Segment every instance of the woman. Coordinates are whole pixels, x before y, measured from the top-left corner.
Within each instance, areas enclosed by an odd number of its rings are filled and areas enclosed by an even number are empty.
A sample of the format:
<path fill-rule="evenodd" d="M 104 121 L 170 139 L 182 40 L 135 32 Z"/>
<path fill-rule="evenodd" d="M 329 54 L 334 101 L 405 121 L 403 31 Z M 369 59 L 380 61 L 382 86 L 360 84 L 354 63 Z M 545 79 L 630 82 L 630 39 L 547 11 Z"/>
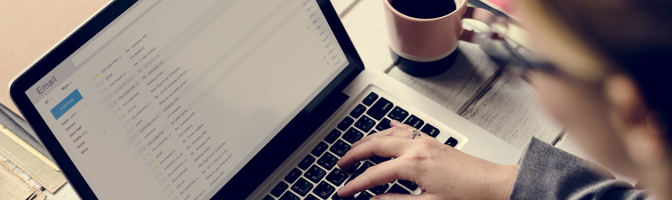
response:
<path fill-rule="evenodd" d="M 672 103 L 670 84 L 667 77 L 672 74 L 670 59 L 672 55 L 672 1 L 650 0 L 524 0 L 515 5 L 525 23 L 540 56 L 555 64 L 556 70 L 532 70 L 529 80 L 536 89 L 541 102 L 554 118 L 574 136 L 582 147 L 603 166 L 614 172 L 637 179 L 644 190 L 639 190 L 625 182 L 616 180 L 604 169 L 535 139 L 530 143 L 519 165 L 508 166 L 500 165 L 464 154 L 425 135 L 409 139 L 413 128 L 393 121 L 391 129 L 369 136 L 352 145 L 352 149 L 337 163 L 346 170 L 356 162 L 376 155 L 395 159 L 370 168 L 338 191 L 338 195 L 346 197 L 361 191 L 399 179 L 414 181 L 423 189 L 422 195 L 385 194 L 374 197 L 381 199 L 611 199 L 642 199 L 652 197 L 659 199 L 672 199 L 672 134 L 668 129 L 670 108 Z"/>

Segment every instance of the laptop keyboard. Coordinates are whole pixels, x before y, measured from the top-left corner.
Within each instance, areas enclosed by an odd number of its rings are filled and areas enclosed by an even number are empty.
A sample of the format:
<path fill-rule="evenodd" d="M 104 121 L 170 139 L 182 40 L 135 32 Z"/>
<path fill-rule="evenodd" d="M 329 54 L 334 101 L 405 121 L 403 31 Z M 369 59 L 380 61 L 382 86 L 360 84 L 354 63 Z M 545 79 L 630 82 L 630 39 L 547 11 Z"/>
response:
<path fill-rule="evenodd" d="M 420 130 L 430 136 L 436 137 L 441 131 L 435 127 L 383 97 L 372 91 L 344 118 L 300 162 L 279 182 L 263 200 L 297 200 L 301 199 L 320 200 L 331 199 L 335 200 L 344 199 L 368 199 L 378 194 L 387 193 L 398 193 L 409 194 L 419 186 L 411 181 L 399 180 L 372 188 L 357 194 L 353 197 L 341 198 L 336 193 L 336 189 L 357 177 L 367 169 L 390 159 L 376 156 L 357 163 L 345 171 L 336 166 L 337 161 L 350 149 L 352 143 L 358 141 L 367 135 L 390 128 L 390 120 L 397 120 Z M 459 141 L 451 136 L 445 143 L 455 148 Z"/>

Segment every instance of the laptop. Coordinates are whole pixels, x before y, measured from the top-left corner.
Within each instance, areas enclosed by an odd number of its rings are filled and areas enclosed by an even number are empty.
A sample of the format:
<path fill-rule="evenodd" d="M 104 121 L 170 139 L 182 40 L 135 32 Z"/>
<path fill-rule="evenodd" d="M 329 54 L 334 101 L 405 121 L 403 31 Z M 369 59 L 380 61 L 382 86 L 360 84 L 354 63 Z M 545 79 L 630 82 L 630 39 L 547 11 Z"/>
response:
<path fill-rule="evenodd" d="M 150 0 L 134 1 L 119 0 L 112 2 L 14 80 L 10 88 L 11 97 L 82 199 L 339 199 L 335 191 L 369 167 L 390 159 L 375 157 L 361 162 L 349 170 L 341 169 L 334 163 L 348 151 L 352 143 L 368 135 L 388 128 L 392 119 L 408 124 L 463 152 L 501 164 L 515 164 L 522 154 L 519 150 L 380 71 L 364 69 L 363 64 L 330 2 L 326 0 Z M 364 198 L 386 192 L 419 194 L 420 190 L 413 182 L 399 180 L 359 193 L 355 197 Z"/>

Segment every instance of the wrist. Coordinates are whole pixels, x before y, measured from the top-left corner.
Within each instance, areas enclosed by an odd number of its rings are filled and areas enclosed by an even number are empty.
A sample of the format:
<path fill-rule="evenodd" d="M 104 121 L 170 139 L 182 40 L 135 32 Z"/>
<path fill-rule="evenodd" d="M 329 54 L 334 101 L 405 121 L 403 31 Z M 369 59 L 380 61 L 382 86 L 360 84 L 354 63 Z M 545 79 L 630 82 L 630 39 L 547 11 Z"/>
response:
<path fill-rule="evenodd" d="M 519 165 L 501 165 L 493 163 L 490 168 L 487 172 L 483 173 L 483 180 L 487 180 L 481 186 L 477 199 L 508 199 L 511 193 L 518 171 Z"/>
<path fill-rule="evenodd" d="M 517 165 L 501 165 L 501 172 L 502 176 L 498 183 L 499 187 L 497 187 L 499 190 L 497 195 L 497 199 L 508 199 L 512 191 L 518 171 L 520 166 L 516 164 Z"/>

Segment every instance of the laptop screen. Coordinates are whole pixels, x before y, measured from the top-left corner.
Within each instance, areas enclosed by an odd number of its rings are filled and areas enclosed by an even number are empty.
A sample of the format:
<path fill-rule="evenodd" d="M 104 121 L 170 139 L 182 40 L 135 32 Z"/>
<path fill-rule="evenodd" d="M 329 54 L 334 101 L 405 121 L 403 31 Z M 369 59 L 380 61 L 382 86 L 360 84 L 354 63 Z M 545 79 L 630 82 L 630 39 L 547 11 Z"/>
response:
<path fill-rule="evenodd" d="M 336 76 L 349 64 L 315 0 L 206 0 L 202 1 L 144 0 L 136 3 L 94 37 L 25 92 L 59 142 L 98 198 L 107 199 L 199 199 L 212 197 L 236 173 Z"/>

